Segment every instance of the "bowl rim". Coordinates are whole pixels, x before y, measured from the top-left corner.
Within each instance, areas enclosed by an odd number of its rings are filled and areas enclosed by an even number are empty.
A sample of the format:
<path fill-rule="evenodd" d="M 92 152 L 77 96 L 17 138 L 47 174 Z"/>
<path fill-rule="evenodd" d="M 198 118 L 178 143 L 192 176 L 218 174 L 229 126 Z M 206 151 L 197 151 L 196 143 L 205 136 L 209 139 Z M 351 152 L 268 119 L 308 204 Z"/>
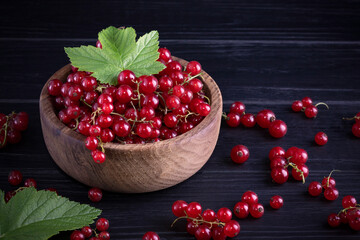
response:
<path fill-rule="evenodd" d="M 167 145 L 172 142 L 177 143 L 184 141 L 188 138 L 205 129 L 217 116 L 220 107 L 222 112 L 222 97 L 220 89 L 212 77 L 202 69 L 202 81 L 208 90 L 210 101 L 211 111 L 197 126 L 185 133 L 178 135 L 174 138 L 162 140 L 158 142 L 150 142 L 143 144 L 123 144 L 111 142 L 104 143 L 104 149 L 111 149 L 128 150 L 141 148 L 143 149 L 147 148 L 160 147 L 164 145 Z M 51 100 L 53 97 L 48 94 L 47 87 L 49 82 L 54 79 L 59 79 L 64 82 L 62 79 L 64 72 L 69 73 L 71 72 L 71 64 L 69 63 L 56 71 L 46 82 L 43 87 L 40 95 L 40 99 L 39 103 L 40 107 L 40 114 L 42 113 L 42 109 L 51 109 L 48 114 L 43 114 L 51 123 L 56 128 L 60 130 L 67 129 L 70 131 L 61 131 L 65 134 L 80 141 L 84 141 L 87 137 L 71 129 L 66 125 L 60 121 L 55 112 L 55 109 Z M 172 56 L 172 59 L 179 62 L 184 68 L 188 63 L 188 61 L 174 56 Z M 219 104 L 215 104 L 215 100 L 220 101 Z"/>

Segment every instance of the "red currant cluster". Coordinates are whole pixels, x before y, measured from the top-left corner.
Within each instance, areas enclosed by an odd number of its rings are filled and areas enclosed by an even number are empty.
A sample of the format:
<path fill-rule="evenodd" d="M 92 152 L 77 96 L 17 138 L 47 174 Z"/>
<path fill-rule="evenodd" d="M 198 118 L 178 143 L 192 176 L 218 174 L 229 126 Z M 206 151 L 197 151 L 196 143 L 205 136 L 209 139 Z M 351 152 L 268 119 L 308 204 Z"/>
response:
<path fill-rule="evenodd" d="M 89 240 L 108 240 L 110 239 L 110 235 L 108 231 L 109 227 L 109 221 L 105 218 L 99 218 L 96 222 L 96 228 L 92 230 L 89 226 L 85 226 L 78 230 L 73 231 L 70 237 L 70 240 L 84 240 L 89 237 Z"/>
<path fill-rule="evenodd" d="M 269 155 L 271 171 L 271 176 L 274 182 L 281 184 L 285 183 L 288 179 L 289 176 L 288 167 L 292 167 L 291 173 L 293 178 L 298 181 L 303 181 L 305 184 L 305 179 L 309 174 L 309 168 L 304 164 L 308 161 L 308 156 L 307 152 L 303 149 L 295 147 L 291 147 L 286 151 L 281 147 L 275 147 L 270 150 Z"/>
<path fill-rule="evenodd" d="M 210 113 L 210 100 L 205 95 L 203 89 L 203 82 L 198 78 L 202 69 L 200 63 L 195 61 L 189 62 L 184 70 L 178 61 L 172 60 L 170 51 L 165 48 L 159 48 L 159 61 L 166 65 L 165 69 L 156 76 L 145 76 L 136 77 L 132 71 L 126 70 L 119 73 L 117 86 L 101 84 L 90 73 L 80 71 L 73 67 L 73 72 L 68 75 L 66 84 L 57 79 L 50 80 L 48 87 L 48 93 L 54 97 L 54 104 L 58 112 L 59 119 L 65 124 L 77 132 L 86 136 L 85 145 L 91 152 L 93 158 L 96 163 L 103 163 L 105 159 L 105 152 L 103 144 L 109 142 L 116 142 L 126 144 L 140 144 L 173 138 L 190 130 L 200 123 L 204 117 Z"/>
<path fill-rule="evenodd" d="M 223 116 L 227 123 L 231 127 L 237 127 L 241 124 L 246 127 L 254 127 L 257 123 L 261 128 L 265 128 L 269 129 L 270 135 L 276 138 L 280 138 L 286 135 L 287 130 L 287 126 L 284 121 L 280 120 L 276 120 L 275 114 L 270 110 L 266 109 L 262 110 L 256 115 L 249 113 L 245 113 L 245 105 L 241 102 L 236 101 L 232 104 L 230 108 L 230 113 L 228 114 L 224 113 Z"/>
<path fill-rule="evenodd" d="M 264 208 L 262 204 L 258 203 L 258 196 L 255 192 L 251 191 L 246 191 L 242 196 L 241 201 L 235 204 L 233 211 L 234 213 L 237 217 L 242 219 L 248 217 L 249 213 L 252 217 L 256 218 L 260 218 L 263 216 L 264 212 Z"/>
<path fill-rule="evenodd" d="M 21 112 L 17 113 L 13 112 L 11 114 L 7 115 L 0 113 L 0 149 L 6 146 L 7 143 L 14 144 L 20 142 L 22 135 L 21 137 L 21 132 L 26 130 L 28 128 L 28 124 L 29 118 L 27 113 L 25 112 Z"/>
<path fill-rule="evenodd" d="M 331 171 L 328 177 L 324 177 L 321 183 L 316 181 L 311 182 L 308 187 L 308 191 L 311 196 L 319 196 L 322 192 L 323 188 L 324 190 L 324 195 L 325 199 L 330 200 L 328 201 L 333 201 L 337 199 L 339 195 L 339 191 L 335 188 L 336 184 L 336 182 L 334 178 L 332 177 L 331 176 L 333 172 L 337 171 L 339 170 L 334 170 L 332 171 Z"/>
<path fill-rule="evenodd" d="M 172 208 L 172 212 L 177 218 L 172 225 L 180 219 L 188 219 L 187 228 L 187 232 L 192 235 L 194 235 L 197 240 L 209 240 L 212 238 L 215 240 L 224 240 L 228 237 L 234 237 L 238 235 L 240 231 L 240 226 L 238 222 L 232 219 L 232 213 L 230 209 L 224 207 L 219 209 L 216 214 L 212 209 L 207 209 L 202 212 L 202 207 L 199 203 L 195 202 L 187 203 L 182 200 L 178 200 L 173 203 Z"/>
<path fill-rule="evenodd" d="M 354 117 L 350 118 L 342 118 L 345 120 L 353 120 L 357 121 L 353 124 L 352 128 L 352 132 L 354 136 L 360 138 L 360 112 L 358 112 Z"/>
<path fill-rule="evenodd" d="M 91 188 L 88 192 L 88 198 L 93 202 L 97 202 L 101 201 L 101 200 L 103 196 L 102 190 L 99 188 Z"/>
<path fill-rule="evenodd" d="M 23 187 L 19 187 L 18 189 L 6 192 L 5 196 L 4 196 L 6 204 L 14 195 L 15 197 L 16 193 L 24 189 L 24 187 L 32 187 L 36 188 L 38 186 L 37 185 L 36 181 L 32 178 L 25 179 Z M 23 180 L 23 176 L 21 172 L 18 170 L 13 170 L 9 173 L 8 178 L 8 182 L 13 186 L 17 186 L 21 184 Z M 52 188 L 48 188 L 45 190 L 50 191 L 52 191 L 57 193 L 56 189 Z"/>
<path fill-rule="evenodd" d="M 294 112 L 298 112 L 302 111 L 304 112 L 306 117 L 310 118 L 314 118 L 316 117 L 318 113 L 318 109 L 317 106 L 322 105 L 324 105 L 329 109 L 328 105 L 326 103 L 320 102 L 314 105 L 312 99 L 309 97 L 305 97 L 300 101 L 301 100 L 297 100 L 293 102 L 291 107 Z"/>
<path fill-rule="evenodd" d="M 341 223 L 345 224 L 349 224 L 350 228 L 356 231 L 360 231 L 360 204 L 357 204 L 356 198 L 350 195 L 346 195 L 348 196 L 343 197 L 342 202 L 343 209 L 337 214 L 335 213 L 331 213 L 328 217 L 328 224 L 332 227 L 338 227 Z"/>

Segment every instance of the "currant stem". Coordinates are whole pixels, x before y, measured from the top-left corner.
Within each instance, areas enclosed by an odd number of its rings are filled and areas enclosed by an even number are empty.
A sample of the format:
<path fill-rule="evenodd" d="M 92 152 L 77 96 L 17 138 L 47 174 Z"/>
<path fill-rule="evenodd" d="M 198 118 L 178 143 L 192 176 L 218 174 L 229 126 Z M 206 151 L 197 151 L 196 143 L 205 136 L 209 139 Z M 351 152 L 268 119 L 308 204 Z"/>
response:
<path fill-rule="evenodd" d="M 342 212 L 346 212 L 351 209 L 359 209 L 360 211 L 360 204 L 356 204 L 356 206 L 354 207 L 350 207 L 340 210 L 338 214 L 337 213 L 338 217 Z"/>
<path fill-rule="evenodd" d="M 328 110 L 329 110 L 329 106 L 325 103 L 324 102 L 320 102 L 316 104 L 315 107 L 319 106 L 320 105 L 325 105 Z"/>
<path fill-rule="evenodd" d="M 168 110 L 166 104 L 166 102 L 162 95 L 158 92 L 155 91 L 154 93 L 158 96 L 163 100 L 165 106 L 165 110 L 164 114 L 166 115 Z"/>
<path fill-rule="evenodd" d="M 353 120 L 358 119 L 356 120 L 360 119 L 360 116 L 353 116 L 355 117 L 347 118 L 344 117 L 341 119 L 346 120 Z"/>
<path fill-rule="evenodd" d="M 341 172 L 341 170 L 334 170 L 336 169 L 332 170 L 327 178 L 327 185 L 325 186 L 329 187 L 330 185 L 330 178 L 333 172 Z"/>
<path fill-rule="evenodd" d="M 82 97 L 80 100 L 80 101 L 90 108 L 92 108 L 92 106 L 84 101 Z"/>
<path fill-rule="evenodd" d="M 186 216 L 179 217 L 173 221 L 173 223 L 171 225 L 172 228 L 176 222 L 181 219 L 189 219 L 193 221 L 196 225 L 199 225 L 205 223 L 210 224 L 210 228 L 213 226 L 211 225 L 225 226 L 225 223 L 221 222 L 212 222 L 206 221 L 201 217 L 203 216 L 199 215 L 200 217 L 200 219 L 190 217 L 186 215 Z"/>
<path fill-rule="evenodd" d="M 76 124 L 74 128 L 72 128 L 72 130 L 76 130 L 78 128 L 79 122 L 78 118 L 75 119 L 76 123 Z"/>
<path fill-rule="evenodd" d="M 225 120 L 229 120 L 229 118 L 226 113 L 227 112 L 223 112 L 222 115 L 222 116 Z"/>
<path fill-rule="evenodd" d="M 304 185 L 305 182 L 305 178 L 303 172 L 304 171 L 302 171 L 298 168 L 296 164 L 289 162 L 288 165 L 289 166 L 293 167 L 296 171 L 296 172 L 300 172 L 302 179 Z"/>

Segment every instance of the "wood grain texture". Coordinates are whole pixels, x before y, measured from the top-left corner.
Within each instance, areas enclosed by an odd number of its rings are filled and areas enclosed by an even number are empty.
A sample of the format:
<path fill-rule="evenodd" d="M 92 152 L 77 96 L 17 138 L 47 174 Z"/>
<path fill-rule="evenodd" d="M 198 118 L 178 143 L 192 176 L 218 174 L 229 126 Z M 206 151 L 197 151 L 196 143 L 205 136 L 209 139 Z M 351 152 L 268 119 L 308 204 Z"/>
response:
<path fill-rule="evenodd" d="M 40 96 L 40 116 L 45 143 L 50 154 L 59 167 L 72 177 L 87 185 L 110 191 L 132 193 L 138 193 L 156 191 L 173 186 L 187 179 L 197 172 L 208 160 L 214 150 L 219 134 L 222 112 L 222 99 L 220 91 L 215 82 L 206 72 L 202 71 L 202 77 L 204 85 L 204 89 L 211 101 L 211 113 L 204 118 L 202 122 L 190 131 L 175 138 L 155 143 L 139 144 L 128 144 L 108 143 L 104 144 L 106 160 L 103 164 L 98 164 L 93 161 L 89 150 L 87 150 L 84 143 L 86 137 L 72 130 L 60 121 L 52 104 L 52 98 L 47 91 L 48 82 L 54 79 L 59 79 L 64 82 L 71 71 L 71 66 L 67 65 L 53 74 L 44 86 Z M 187 65 L 187 61 L 174 57 L 183 66 Z"/>
<path fill-rule="evenodd" d="M 111 239 L 139 240 L 146 231 L 157 231 L 162 240 L 190 240 L 194 238 L 185 232 L 185 223 L 181 222 L 171 229 L 170 225 L 174 218 L 171 212 L 171 206 L 174 200 L 198 201 L 206 208 L 232 207 L 240 199 L 243 192 L 250 189 L 256 191 L 265 207 L 265 213 L 262 219 L 237 219 L 241 225 L 240 235 L 236 239 L 319 239 L 324 240 L 359 239 L 360 233 L 352 231 L 344 225 L 337 229 L 330 228 L 326 222 L 327 215 L 341 208 L 341 197 L 351 194 L 360 200 L 360 154 L 359 141 L 351 133 L 352 123 L 340 120 L 344 116 L 351 116 L 360 111 L 360 13 L 360 2 L 352 0 L 322 0 L 300 1 L 293 0 L 195 1 L 100 1 L 63 1 L 18 1 L 4 2 L 1 7 L 0 22 L 0 68 L 1 72 L 0 89 L 0 110 L 7 113 L 13 110 L 26 110 L 30 115 L 30 124 L 20 144 L 8 146 L 0 152 L 0 188 L 7 191 L 13 189 L 7 182 L 7 173 L 13 169 L 21 169 L 25 178 L 32 177 L 37 180 L 39 189 L 55 187 L 60 194 L 76 201 L 90 204 L 103 210 L 102 216 L 110 220 Z M 269 108 L 288 124 L 288 134 L 282 139 L 272 139 L 266 130 L 256 127 L 252 129 L 238 128 L 232 129 L 222 123 L 218 142 L 210 159 L 198 172 L 186 181 L 168 189 L 144 194 L 127 194 L 104 192 L 104 199 L 99 203 L 91 203 L 87 198 L 88 187 L 71 178 L 55 164 L 47 150 L 42 136 L 37 98 L 47 78 L 68 61 L 62 47 L 95 44 L 97 32 L 109 25 L 134 26 L 140 34 L 155 29 L 159 30 L 161 45 L 169 48 L 174 55 L 187 59 L 200 61 L 203 67 L 216 81 L 221 90 L 224 102 L 224 110 L 228 111 L 232 101 L 239 100 L 245 102 L 248 113 L 255 113 L 265 108 Z M 290 147 L 294 145 L 308 150 L 310 174 L 305 185 L 291 180 L 282 186 L 271 182 L 267 156 L 270 149 L 275 146 Z M 343 170 L 334 176 L 341 196 L 335 202 L 326 202 L 323 197 L 313 198 L 306 193 L 308 184 L 312 181 L 319 181 L 333 169 Z M 307 96 L 312 97 L 315 102 L 324 101 L 329 104 L 331 110 L 320 109 L 317 119 L 307 119 L 300 113 L 293 113 L 289 108 L 293 100 Z M 243 165 L 234 165 L 229 156 L 231 148 L 236 144 L 245 144 L 250 150 L 250 159 Z M 285 201 L 284 207 L 276 211 L 269 207 L 268 201 L 274 194 L 281 194 Z M 319 148 L 313 142 L 313 137 L 319 131 L 325 131 L 329 137 L 328 145 Z M 64 233 L 51 239 L 69 239 L 69 233 Z"/>

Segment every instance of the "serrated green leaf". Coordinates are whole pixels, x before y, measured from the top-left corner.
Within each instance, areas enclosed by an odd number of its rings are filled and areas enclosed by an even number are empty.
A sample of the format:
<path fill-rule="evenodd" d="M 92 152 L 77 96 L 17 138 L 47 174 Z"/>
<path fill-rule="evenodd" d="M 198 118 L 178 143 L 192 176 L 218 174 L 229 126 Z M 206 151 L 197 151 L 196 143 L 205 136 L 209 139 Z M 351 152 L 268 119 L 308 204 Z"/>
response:
<path fill-rule="evenodd" d="M 61 231 L 74 230 L 93 223 L 93 220 L 101 214 L 101 210 L 92 207 L 88 205 L 71 201 L 66 198 L 59 196 L 55 193 L 50 191 L 38 191 L 33 188 L 26 188 L 15 195 L 8 203 L 1 207 L 0 227 L 0 240 L 45 240 Z"/>
<path fill-rule="evenodd" d="M 99 32 L 99 39 L 102 44 L 102 50 L 93 46 L 84 46 L 72 48 L 64 48 L 73 66 L 78 67 L 80 71 L 88 71 L 102 83 L 108 83 L 113 85 L 117 85 L 117 77 L 120 72 L 126 69 L 133 71 L 136 76 L 156 74 L 165 68 L 163 64 L 157 61 L 159 55 L 158 51 L 159 47 L 159 35 L 157 31 L 153 31 L 140 37 L 137 42 L 135 41 L 136 35 L 135 30 L 132 28 L 118 29 L 114 27 L 109 27 Z"/>

